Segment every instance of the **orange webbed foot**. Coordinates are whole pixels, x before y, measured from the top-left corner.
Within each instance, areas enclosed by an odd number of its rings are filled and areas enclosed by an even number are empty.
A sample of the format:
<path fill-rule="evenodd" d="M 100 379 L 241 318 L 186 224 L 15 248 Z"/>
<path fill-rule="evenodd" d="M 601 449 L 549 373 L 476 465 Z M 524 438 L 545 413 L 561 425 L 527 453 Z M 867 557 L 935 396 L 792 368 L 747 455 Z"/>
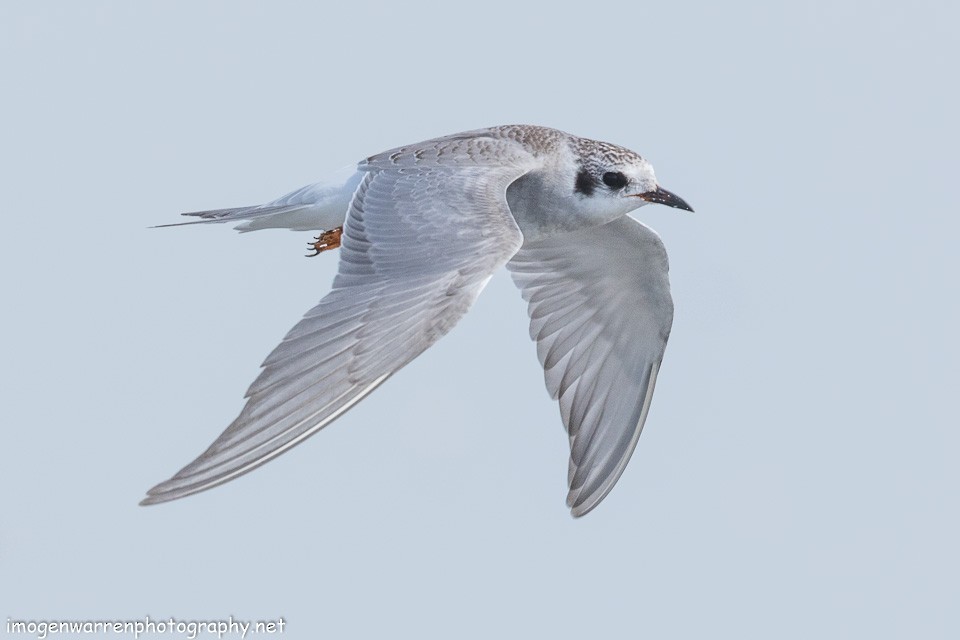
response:
<path fill-rule="evenodd" d="M 307 244 L 315 252 L 310 254 L 306 254 L 306 257 L 314 257 L 325 251 L 336 249 L 341 245 L 342 226 L 331 230 L 323 231 L 320 236 L 315 237 L 315 241 Z"/>

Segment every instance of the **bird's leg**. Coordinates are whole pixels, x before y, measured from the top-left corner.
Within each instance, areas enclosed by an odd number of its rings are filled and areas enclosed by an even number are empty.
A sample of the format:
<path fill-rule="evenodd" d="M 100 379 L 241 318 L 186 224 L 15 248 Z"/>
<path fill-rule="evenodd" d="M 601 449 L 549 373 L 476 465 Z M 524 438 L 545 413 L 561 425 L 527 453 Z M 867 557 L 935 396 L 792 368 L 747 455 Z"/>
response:
<path fill-rule="evenodd" d="M 309 242 L 308 246 L 315 252 L 311 254 L 307 254 L 307 257 L 314 257 L 325 251 L 335 249 L 341 246 L 342 226 L 330 230 L 324 231 L 319 236 L 315 237 L 315 242 Z"/>

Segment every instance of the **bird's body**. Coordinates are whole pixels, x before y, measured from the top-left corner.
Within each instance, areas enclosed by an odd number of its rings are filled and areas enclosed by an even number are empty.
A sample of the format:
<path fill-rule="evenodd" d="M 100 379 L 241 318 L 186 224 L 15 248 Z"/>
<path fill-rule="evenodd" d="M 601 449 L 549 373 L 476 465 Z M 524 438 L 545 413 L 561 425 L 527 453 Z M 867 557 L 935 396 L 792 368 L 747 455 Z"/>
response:
<path fill-rule="evenodd" d="M 329 294 L 296 325 L 263 364 L 264 369 L 247 392 L 248 403 L 239 416 L 205 453 L 169 480 L 150 490 L 144 504 L 171 500 L 216 486 L 252 469 L 297 444 L 339 416 L 450 330 L 469 308 L 494 272 L 506 263 L 529 306 L 531 328 L 550 394 L 558 400 L 571 445 L 568 504 L 576 517 L 589 511 L 609 493 L 630 458 L 645 419 L 672 320 L 666 254 L 657 234 L 624 214 L 650 201 L 690 209 L 684 201 L 658 186 L 650 164 L 630 150 L 541 127 L 512 125 L 455 134 L 376 154 L 327 181 L 300 189 L 265 205 L 197 213 L 200 222 L 236 222 L 242 232 L 271 227 L 326 231 L 342 228 L 339 270 Z"/>

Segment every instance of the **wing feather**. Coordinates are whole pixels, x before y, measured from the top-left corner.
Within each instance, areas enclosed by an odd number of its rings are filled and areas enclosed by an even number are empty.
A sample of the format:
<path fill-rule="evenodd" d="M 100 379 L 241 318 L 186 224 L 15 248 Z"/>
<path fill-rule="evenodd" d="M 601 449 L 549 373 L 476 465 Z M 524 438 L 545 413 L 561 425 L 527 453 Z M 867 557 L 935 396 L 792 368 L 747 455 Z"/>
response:
<path fill-rule="evenodd" d="M 373 157 L 359 167 L 364 174 L 349 205 L 344 226 L 339 266 L 331 291 L 295 325 L 265 361 L 263 370 L 247 391 L 248 402 L 238 417 L 204 453 L 168 480 L 151 489 L 143 504 L 172 500 L 216 486 L 253 469 L 300 442 L 331 422 L 449 331 L 473 303 L 494 270 L 504 264 L 519 248 L 523 239 L 506 203 L 506 186 L 538 164 L 516 141 L 477 138 L 460 140 L 446 139 Z M 496 163 L 487 162 L 490 151 L 500 153 Z"/>
<path fill-rule="evenodd" d="M 644 424 L 672 322 L 673 308 L 669 290 L 667 256 L 657 233 L 626 216 L 601 227 L 544 238 L 526 243 L 507 265 L 528 304 L 531 337 L 535 339 L 549 394 L 559 401 L 561 416 L 570 439 L 569 488 L 567 503 L 576 517 L 592 510 L 612 489 L 630 458 Z"/>

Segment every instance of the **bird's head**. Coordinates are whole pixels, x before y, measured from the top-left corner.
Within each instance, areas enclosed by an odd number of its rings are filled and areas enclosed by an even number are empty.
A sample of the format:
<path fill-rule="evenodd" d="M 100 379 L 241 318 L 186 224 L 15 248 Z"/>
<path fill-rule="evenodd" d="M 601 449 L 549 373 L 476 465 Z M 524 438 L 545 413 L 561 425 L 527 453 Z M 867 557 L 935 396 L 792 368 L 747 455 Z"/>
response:
<path fill-rule="evenodd" d="M 582 204 L 621 215 L 649 203 L 657 203 L 693 212 L 692 207 L 680 197 L 659 186 L 651 164 L 633 151 L 608 143 L 579 138 L 576 156 L 578 160 L 573 187 L 574 192 Z"/>

